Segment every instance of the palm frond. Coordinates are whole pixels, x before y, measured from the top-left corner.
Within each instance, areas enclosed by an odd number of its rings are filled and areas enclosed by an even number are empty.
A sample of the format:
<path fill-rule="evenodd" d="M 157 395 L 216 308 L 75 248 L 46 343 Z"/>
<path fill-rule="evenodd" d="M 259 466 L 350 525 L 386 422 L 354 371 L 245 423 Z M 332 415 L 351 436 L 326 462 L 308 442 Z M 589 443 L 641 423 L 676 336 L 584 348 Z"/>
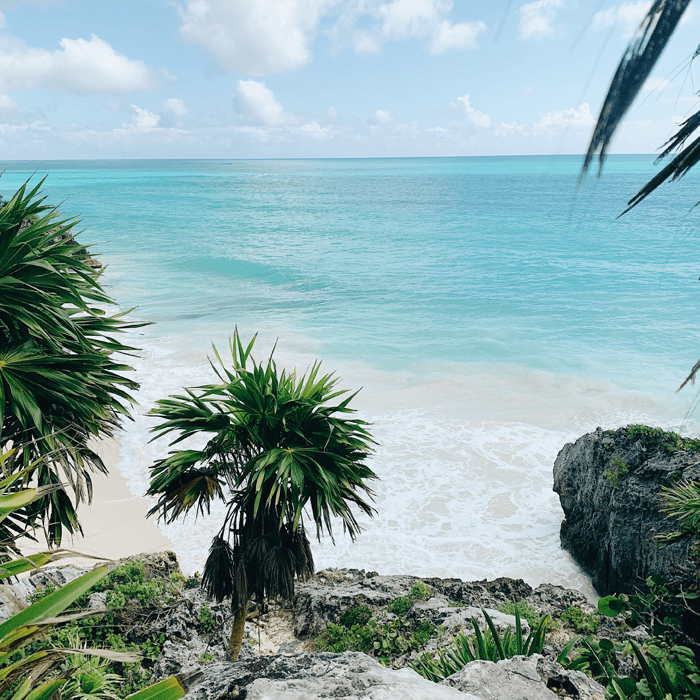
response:
<path fill-rule="evenodd" d="M 615 73 L 599 116 L 582 166 L 581 179 L 585 176 L 595 155 L 599 153 L 599 173 L 602 169 L 608 148 L 615 132 L 646 80 L 689 4 L 691 0 L 654 0 L 636 35 L 630 43 Z"/>

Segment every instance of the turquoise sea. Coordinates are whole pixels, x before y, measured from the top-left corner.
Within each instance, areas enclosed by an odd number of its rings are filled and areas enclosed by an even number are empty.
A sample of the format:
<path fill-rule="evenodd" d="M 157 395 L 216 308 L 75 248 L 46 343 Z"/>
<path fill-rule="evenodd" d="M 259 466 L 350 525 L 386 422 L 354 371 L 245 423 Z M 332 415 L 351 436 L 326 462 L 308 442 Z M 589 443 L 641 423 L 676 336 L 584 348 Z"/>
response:
<path fill-rule="evenodd" d="M 355 402 L 380 442 L 371 464 L 382 480 L 377 484 L 377 515 L 354 545 L 342 536 L 314 545 L 317 567 L 348 566 L 393 573 L 481 578 L 505 575 L 587 589 L 588 582 L 558 543 L 562 511 L 552 490 L 552 463 L 563 444 L 600 425 L 606 428 L 642 421 L 695 434 L 697 389 L 674 392 L 700 355 L 697 314 L 700 286 L 698 179 L 694 175 L 655 194 L 630 214 L 616 221 L 626 202 L 655 170 L 651 156 L 612 156 L 600 180 L 591 177 L 577 189 L 580 156 L 552 157 L 240 161 L 87 161 L 3 162 L 0 193 L 7 198 L 23 181 L 48 176 L 43 188 L 50 202 L 82 220 L 80 237 L 106 265 L 103 282 L 122 308 L 137 307 L 134 316 L 155 322 L 131 338 L 143 351 L 134 363 L 141 386 L 135 418 L 123 431 L 121 469 L 135 495 L 146 491 L 148 465 L 167 451 L 166 445 L 148 442 L 152 420 L 144 416 L 158 397 L 211 380 L 207 359 L 212 341 L 224 351 L 235 325 L 245 337 L 259 331 L 257 355 L 264 358 L 276 341 L 278 364 L 303 368 L 320 357 L 326 370 L 337 370 L 347 388 L 363 388 Z M 189 571 L 201 568 L 219 513 L 210 518 L 163 528 Z"/>

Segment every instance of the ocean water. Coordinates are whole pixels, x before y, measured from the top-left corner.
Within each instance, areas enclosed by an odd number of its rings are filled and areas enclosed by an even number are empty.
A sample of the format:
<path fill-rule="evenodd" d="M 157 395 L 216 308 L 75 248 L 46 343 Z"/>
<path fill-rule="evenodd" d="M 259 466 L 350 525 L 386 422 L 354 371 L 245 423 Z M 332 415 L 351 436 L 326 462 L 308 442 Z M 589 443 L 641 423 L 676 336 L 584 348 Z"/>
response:
<path fill-rule="evenodd" d="M 306 368 L 318 357 L 341 377 L 344 388 L 361 390 L 354 403 L 379 443 L 370 463 L 380 478 L 375 484 L 377 514 L 354 544 L 341 533 L 313 545 L 317 568 L 344 565 L 382 572 L 464 578 L 521 577 L 533 585 L 546 581 L 590 591 L 590 582 L 558 544 L 562 512 L 552 488 L 552 464 L 561 447 L 590 429 L 645 422 L 695 435 L 697 389 L 675 390 L 700 355 L 697 318 L 700 267 L 696 176 L 664 189 L 618 221 L 625 203 L 655 170 L 651 156 L 612 156 L 600 181 L 593 177 L 577 188 L 580 157 L 557 157 L 240 161 L 66 161 L 1 163 L 0 192 L 5 198 L 30 176 L 34 181 L 48 173 L 43 193 L 66 214 L 82 219 L 80 238 L 107 265 L 102 282 L 122 309 L 137 307 L 132 316 L 154 322 L 129 339 L 143 351 L 132 362 L 141 385 L 134 417 L 121 434 L 121 470 L 135 496 L 146 492 L 149 466 L 169 449 L 163 441 L 149 442 L 154 421 L 145 415 L 159 397 L 213 380 L 208 362 L 212 341 L 224 353 L 236 325 L 245 338 L 257 332 L 256 357 L 265 358 L 276 342 L 278 365 Z M 201 569 L 222 511 L 164 527 L 187 572 Z"/>

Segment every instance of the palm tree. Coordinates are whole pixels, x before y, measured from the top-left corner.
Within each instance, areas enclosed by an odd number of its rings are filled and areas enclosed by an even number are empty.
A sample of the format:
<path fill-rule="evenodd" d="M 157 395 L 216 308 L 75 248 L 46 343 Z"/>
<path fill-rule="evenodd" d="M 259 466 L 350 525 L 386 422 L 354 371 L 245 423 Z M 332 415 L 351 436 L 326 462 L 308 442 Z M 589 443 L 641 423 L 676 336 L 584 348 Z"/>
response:
<path fill-rule="evenodd" d="M 139 386 L 122 373 L 130 368 L 115 359 L 114 354 L 134 351 L 116 340 L 114 334 L 143 325 L 124 321 L 124 313 L 109 315 L 104 309 L 114 305 L 98 281 L 99 274 L 88 265 L 90 258 L 85 248 L 76 243 L 71 232 L 78 221 L 63 218 L 38 195 L 44 180 L 29 191 L 26 182 L 9 201 L 0 203 L 0 446 L 14 445 L 13 458 L 5 462 L 6 471 L 25 471 L 18 489 L 27 484 L 58 485 L 65 479 L 72 487 L 75 505 L 62 487 L 14 513 L 0 525 L 0 545 L 11 548 L 13 540 L 38 524 L 44 525 L 49 544 L 60 545 L 64 528 L 71 533 L 80 530 L 75 508 L 82 501 L 90 501 L 92 494 L 91 471 L 107 472 L 102 460 L 90 447 L 90 439 L 111 436 L 132 400 L 127 392 Z"/>
<path fill-rule="evenodd" d="M 361 531 L 350 506 L 355 506 L 371 517 L 375 511 L 360 494 L 372 495 L 366 481 L 377 477 L 364 462 L 374 444 L 364 421 L 346 416 L 354 412 L 349 406 L 354 394 L 335 401 L 348 392 L 336 390 L 337 379 L 330 375 L 319 376 L 321 363 L 315 363 L 305 375 L 278 370 L 271 354 L 266 363 L 257 363 L 251 355 L 255 337 L 245 348 L 236 330 L 230 344 L 232 367 L 228 370 L 214 347 L 219 366 L 211 363 L 219 382 L 158 401 L 151 414 L 163 419 L 153 430 L 159 437 L 173 431 L 176 435 L 170 446 L 201 433 L 212 435 L 203 449 L 179 449 L 152 465 L 149 494 L 159 498 L 151 512 L 169 523 L 194 509 L 195 514 L 207 514 L 214 499 L 225 501 L 227 508 L 220 532 L 213 538 L 201 581 L 208 596 L 220 602 L 230 596 L 234 620 L 226 657 L 235 661 L 241 648 L 249 600 L 254 600 L 262 610 L 269 598 L 293 599 L 295 578 L 304 579 L 315 572 L 304 521 L 309 512 L 319 538 L 324 531 L 332 536 L 332 518 L 337 516 L 352 539 Z"/>

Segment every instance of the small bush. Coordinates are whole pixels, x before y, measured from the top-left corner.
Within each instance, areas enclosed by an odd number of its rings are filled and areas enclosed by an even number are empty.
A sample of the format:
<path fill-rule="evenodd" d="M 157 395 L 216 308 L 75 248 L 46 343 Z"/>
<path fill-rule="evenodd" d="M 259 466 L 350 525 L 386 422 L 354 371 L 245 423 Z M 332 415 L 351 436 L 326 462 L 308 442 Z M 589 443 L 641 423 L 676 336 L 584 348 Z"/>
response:
<path fill-rule="evenodd" d="M 526 602 L 522 600 L 517 603 L 520 616 L 527 621 L 531 629 L 535 629 L 541 620 L 541 615 L 531 606 Z M 500 612 L 511 615 L 515 615 L 515 611 L 516 603 L 510 601 L 497 606 L 496 609 Z"/>
<path fill-rule="evenodd" d="M 208 604 L 206 602 L 199 608 L 198 620 L 204 632 L 209 633 L 213 632 L 216 627 L 216 622 L 214 617 Z"/>
<path fill-rule="evenodd" d="M 340 617 L 339 623 L 343 626 L 349 628 L 356 624 L 365 626 L 371 617 L 371 609 L 366 606 L 355 606 L 343 612 Z"/>
<path fill-rule="evenodd" d="M 612 456 L 610 463 L 612 468 L 604 472 L 605 476 L 610 479 L 610 480 L 614 489 L 619 486 L 621 477 L 626 476 L 629 472 L 629 467 L 625 461 L 620 456 Z"/>
<path fill-rule="evenodd" d="M 412 600 L 410 596 L 404 596 L 396 599 L 390 604 L 389 609 L 390 611 L 400 617 L 404 617 L 410 609 L 412 605 Z"/>
<path fill-rule="evenodd" d="M 594 633 L 599 629 L 601 622 L 601 616 L 597 613 L 584 613 L 580 608 L 572 606 L 562 613 L 561 618 L 562 623 L 572 626 L 577 632 L 584 633 Z"/>
<path fill-rule="evenodd" d="M 421 599 L 426 600 L 430 598 L 432 594 L 432 589 L 426 584 L 422 582 L 416 582 L 413 586 L 411 591 L 409 595 L 412 600 L 416 600 Z"/>

